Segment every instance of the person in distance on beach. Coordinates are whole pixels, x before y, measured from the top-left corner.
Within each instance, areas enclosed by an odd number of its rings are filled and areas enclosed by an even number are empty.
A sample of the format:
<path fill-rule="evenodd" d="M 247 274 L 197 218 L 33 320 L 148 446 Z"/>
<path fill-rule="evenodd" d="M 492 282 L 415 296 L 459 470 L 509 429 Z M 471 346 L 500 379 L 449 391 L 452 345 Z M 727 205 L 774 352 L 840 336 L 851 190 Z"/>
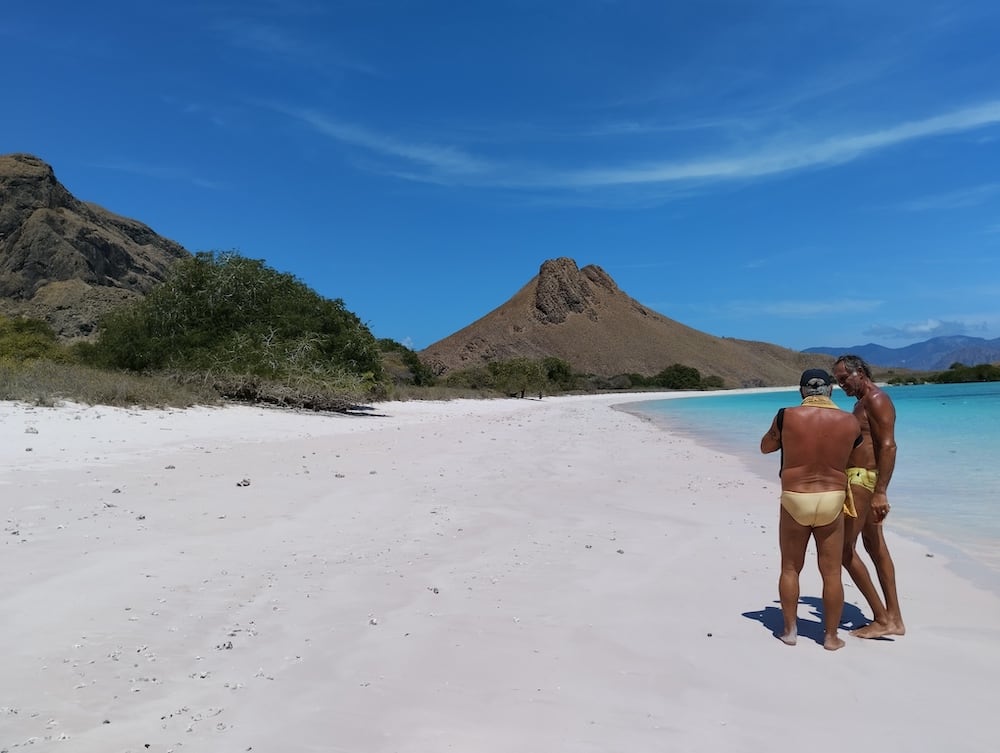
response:
<path fill-rule="evenodd" d="M 781 481 L 779 536 L 781 563 L 779 594 L 784 623 L 783 633 L 779 637 L 785 644 L 794 645 L 797 641 L 797 611 L 800 591 L 799 580 L 810 536 L 815 538 L 819 568 L 823 583 L 824 648 L 831 651 L 844 647 L 844 641 L 837 636 L 844 600 L 841 566 L 844 542 L 844 512 L 847 484 L 846 465 L 854 447 L 861 439 L 861 428 L 857 418 L 836 406 L 831 399 L 832 377 L 822 369 L 809 369 L 802 373 L 800 381 L 801 406 L 779 410 L 760 445 L 763 453 L 782 451 L 779 474 Z"/>
<path fill-rule="evenodd" d="M 873 382 L 870 367 L 858 355 L 839 356 L 833 367 L 833 375 L 842 389 L 857 400 L 853 412 L 860 422 L 864 440 L 851 454 L 847 471 L 857 518 L 846 519 L 843 559 L 844 566 L 873 611 L 873 622 L 852 632 L 857 637 L 874 638 L 905 633 L 896 587 L 894 564 L 884 538 L 882 525 L 890 510 L 887 494 L 887 488 L 893 474 L 896 455 L 896 445 L 894 436 L 895 410 L 890 397 Z M 885 599 L 883 603 L 866 567 L 855 549 L 859 534 L 874 565 Z"/>

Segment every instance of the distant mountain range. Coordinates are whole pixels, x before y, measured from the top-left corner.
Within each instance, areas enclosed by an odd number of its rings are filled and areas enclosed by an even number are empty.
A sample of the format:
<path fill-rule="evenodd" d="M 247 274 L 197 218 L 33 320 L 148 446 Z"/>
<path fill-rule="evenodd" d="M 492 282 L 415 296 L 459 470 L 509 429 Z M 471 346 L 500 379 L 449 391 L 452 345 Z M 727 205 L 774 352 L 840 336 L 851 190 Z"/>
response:
<path fill-rule="evenodd" d="M 835 357 L 848 353 L 858 355 L 873 365 L 889 368 L 900 368 L 935 371 L 946 370 L 955 362 L 969 366 L 1000 361 L 1000 338 L 990 340 L 960 335 L 935 337 L 922 342 L 899 348 L 890 348 L 872 343 L 847 347 L 811 347 L 802 352 L 816 354 L 828 354 Z"/>

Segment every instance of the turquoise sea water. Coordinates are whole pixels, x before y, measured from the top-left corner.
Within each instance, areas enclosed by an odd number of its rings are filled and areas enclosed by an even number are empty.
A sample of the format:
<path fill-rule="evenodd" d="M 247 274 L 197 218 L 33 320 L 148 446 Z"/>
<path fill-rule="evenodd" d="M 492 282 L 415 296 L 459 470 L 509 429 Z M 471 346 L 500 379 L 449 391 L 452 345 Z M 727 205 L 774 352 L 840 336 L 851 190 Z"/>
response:
<path fill-rule="evenodd" d="M 919 540 L 943 542 L 968 565 L 983 565 L 990 571 L 975 579 L 1000 590 L 1000 387 L 1000 383 L 885 387 L 896 407 L 897 464 L 889 490 L 892 512 L 890 523 L 895 531 Z M 765 478 L 777 479 L 778 455 L 760 455 L 759 443 L 778 408 L 799 404 L 798 389 L 731 394 L 717 393 L 698 397 L 631 403 L 628 408 L 672 429 L 740 457 Z M 855 400 L 836 387 L 832 398 L 845 410 L 851 410 Z"/>

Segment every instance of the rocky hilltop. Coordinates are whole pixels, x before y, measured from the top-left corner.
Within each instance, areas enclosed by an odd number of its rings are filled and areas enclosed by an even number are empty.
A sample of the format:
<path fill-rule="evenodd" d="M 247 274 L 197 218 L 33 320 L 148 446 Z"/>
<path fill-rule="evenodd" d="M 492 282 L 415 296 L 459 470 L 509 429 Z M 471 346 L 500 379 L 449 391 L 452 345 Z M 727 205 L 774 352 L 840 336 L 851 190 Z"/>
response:
<path fill-rule="evenodd" d="M 156 234 L 145 224 L 113 214 L 97 205 L 77 200 L 56 178 L 52 167 L 37 157 L 23 154 L 0 155 L 0 313 L 11 315 L 21 314 L 47 321 L 62 338 L 87 337 L 94 332 L 96 320 L 109 309 L 143 295 L 163 279 L 172 264 L 190 254 L 180 245 Z"/>
<path fill-rule="evenodd" d="M 553 355 L 570 363 L 576 371 L 608 377 L 629 373 L 652 375 L 675 363 L 695 367 L 704 375 L 721 376 L 728 387 L 773 386 L 797 384 L 801 370 L 814 366 L 829 367 L 829 357 L 809 355 L 766 343 L 716 337 L 691 328 L 654 311 L 625 294 L 604 270 L 594 264 L 579 269 L 573 259 L 559 258 L 543 262 L 538 274 L 508 301 L 475 322 L 420 352 L 421 358 L 440 374 L 515 357 L 539 358 Z"/>

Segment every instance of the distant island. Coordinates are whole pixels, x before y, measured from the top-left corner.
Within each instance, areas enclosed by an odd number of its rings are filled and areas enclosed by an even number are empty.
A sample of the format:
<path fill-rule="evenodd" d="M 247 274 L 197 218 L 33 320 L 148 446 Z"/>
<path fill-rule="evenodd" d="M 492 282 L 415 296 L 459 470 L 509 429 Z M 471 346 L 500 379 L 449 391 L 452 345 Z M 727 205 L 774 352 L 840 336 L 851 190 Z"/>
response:
<path fill-rule="evenodd" d="M 920 371 L 934 371 L 950 369 L 956 363 L 968 366 L 1000 362 L 1000 338 L 991 339 L 957 335 L 936 337 L 900 348 L 890 348 L 872 343 L 847 347 L 820 346 L 804 349 L 804 353 L 825 354 L 835 357 L 847 353 L 859 355 L 872 365 L 888 368 L 903 368 Z"/>

